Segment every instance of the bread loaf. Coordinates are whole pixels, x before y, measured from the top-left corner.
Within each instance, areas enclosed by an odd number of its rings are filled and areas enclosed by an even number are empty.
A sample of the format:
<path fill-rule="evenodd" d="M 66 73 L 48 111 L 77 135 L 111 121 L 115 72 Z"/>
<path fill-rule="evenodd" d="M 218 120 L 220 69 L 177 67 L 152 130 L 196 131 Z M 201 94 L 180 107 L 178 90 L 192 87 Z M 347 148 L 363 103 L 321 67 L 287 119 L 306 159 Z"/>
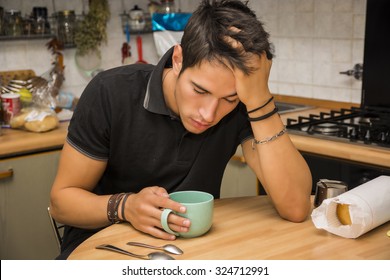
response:
<path fill-rule="evenodd" d="M 349 205 L 347 204 L 339 204 L 341 203 L 337 204 L 336 213 L 337 217 L 342 225 L 351 225 L 352 223 L 349 210 Z"/>
<path fill-rule="evenodd" d="M 13 117 L 10 121 L 10 124 L 11 128 L 19 128 L 23 127 L 25 123 L 25 119 L 27 116 L 29 112 L 23 112 L 25 113 L 18 114 L 18 115 Z"/>
<path fill-rule="evenodd" d="M 33 132 L 43 132 L 51 130 L 57 127 L 59 122 L 57 117 L 56 116 L 48 115 L 42 120 L 31 121 L 25 122 L 24 126 L 25 128 L 26 129 Z"/>
<path fill-rule="evenodd" d="M 10 120 L 10 124 L 11 128 L 19 128 L 34 132 L 43 132 L 51 130 L 57 127 L 59 123 L 58 118 L 54 111 L 46 108 L 41 109 L 39 108 L 30 108 L 26 109 L 23 109 L 21 113 L 14 117 Z"/>

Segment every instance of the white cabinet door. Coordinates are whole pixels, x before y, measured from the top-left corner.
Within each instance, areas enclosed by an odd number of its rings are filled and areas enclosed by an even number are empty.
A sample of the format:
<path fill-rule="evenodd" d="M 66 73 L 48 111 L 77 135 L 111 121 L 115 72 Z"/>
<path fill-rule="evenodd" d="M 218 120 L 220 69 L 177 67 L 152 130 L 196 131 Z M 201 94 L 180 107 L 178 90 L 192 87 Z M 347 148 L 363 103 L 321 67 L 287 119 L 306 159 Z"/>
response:
<path fill-rule="evenodd" d="M 59 157 L 59 150 L 54 152 L 40 153 L 28 156 L 23 156 L 0 160 L 0 172 L 6 172 L 11 169 L 13 170 L 12 176 L 1 176 L 5 178 L 0 178 L 0 259 L 54 259 L 59 253 L 47 211 L 49 203 L 49 194 L 57 169 Z"/>
<path fill-rule="evenodd" d="M 240 161 L 242 154 L 241 146 L 239 146 L 235 154 L 235 158 L 230 160 L 225 170 L 222 182 L 221 191 L 221 198 L 233 197 L 248 196 L 252 196 L 257 195 L 257 177 L 248 165 L 244 162 Z"/>

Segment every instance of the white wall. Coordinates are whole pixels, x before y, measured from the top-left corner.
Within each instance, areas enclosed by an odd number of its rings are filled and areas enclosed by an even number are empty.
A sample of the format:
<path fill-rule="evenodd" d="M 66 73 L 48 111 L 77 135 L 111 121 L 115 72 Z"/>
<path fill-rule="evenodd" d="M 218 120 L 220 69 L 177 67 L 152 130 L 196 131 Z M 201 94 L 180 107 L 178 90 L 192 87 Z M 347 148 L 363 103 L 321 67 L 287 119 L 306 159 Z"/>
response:
<path fill-rule="evenodd" d="M 366 0 L 250 0 L 250 5 L 265 24 L 271 35 L 271 41 L 275 44 L 276 53 L 270 79 L 271 91 L 275 93 L 296 96 L 360 103 L 361 93 L 361 82 L 347 76 L 338 73 L 352 68 L 354 64 L 363 62 L 365 11 Z M 32 40 L 28 41 L 0 41 L 0 71 L 24 69 L 32 69 L 38 74 L 42 74 L 50 68 L 51 60 L 50 52 L 45 47 L 46 40 Z M 121 47 L 126 38 L 121 30 L 119 14 L 124 10 L 129 10 L 136 4 L 146 10 L 148 1 L 144 0 L 109 0 L 111 16 L 108 26 L 108 43 L 101 48 L 103 57 L 102 68 L 107 69 L 121 65 Z M 24 15 L 30 13 L 33 6 L 47 6 L 50 15 L 54 11 L 53 2 L 56 10 L 73 9 L 79 14 L 83 9 L 83 3 L 86 10 L 88 0 L 40 0 L 36 1 L 24 0 L 0 0 L 0 5 L 6 9 L 20 9 Z M 65 73 L 66 80 L 62 89 L 73 93 L 79 96 L 89 80 L 81 75 L 76 66 L 74 60 L 75 49 L 65 49 L 64 53 L 66 66 Z M 158 60 L 152 34 L 144 34 L 143 39 L 144 59 L 151 63 L 155 64 Z M 182 11 L 192 11 L 197 5 L 198 1 L 185 0 L 175 1 Z M 132 55 L 137 59 L 135 36 L 131 36 Z"/>

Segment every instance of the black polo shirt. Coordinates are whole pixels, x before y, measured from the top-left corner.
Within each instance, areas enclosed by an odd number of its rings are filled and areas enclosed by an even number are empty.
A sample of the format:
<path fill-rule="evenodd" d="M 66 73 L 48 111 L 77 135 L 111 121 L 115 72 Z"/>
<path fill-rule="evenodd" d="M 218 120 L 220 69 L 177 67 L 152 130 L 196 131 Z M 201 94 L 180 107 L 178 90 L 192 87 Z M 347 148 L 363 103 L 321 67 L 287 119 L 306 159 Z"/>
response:
<path fill-rule="evenodd" d="M 200 134 L 194 134 L 187 132 L 180 120 L 170 112 L 165 103 L 162 88 L 162 74 L 164 68 L 171 64 L 172 48 L 156 66 L 140 64 L 124 66 L 105 71 L 96 76 L 87 86 L 80 99 L 70 124 L 67 140 L 70 145 L 91 158 L 107 161 L 107 168 L 94 191 L 98 194 L 108 194 L 120 192 L 139 192 L 142 188 L 150 186 L 160 186 L 166 188 L 168 192 L 193 189 L 205 191 L 219 198 L 221 181 L 226 165 L 240 143 L 253 136 L 250 125 L 246 118 L 245 106 L 241 103 L 215 126 Z"/>

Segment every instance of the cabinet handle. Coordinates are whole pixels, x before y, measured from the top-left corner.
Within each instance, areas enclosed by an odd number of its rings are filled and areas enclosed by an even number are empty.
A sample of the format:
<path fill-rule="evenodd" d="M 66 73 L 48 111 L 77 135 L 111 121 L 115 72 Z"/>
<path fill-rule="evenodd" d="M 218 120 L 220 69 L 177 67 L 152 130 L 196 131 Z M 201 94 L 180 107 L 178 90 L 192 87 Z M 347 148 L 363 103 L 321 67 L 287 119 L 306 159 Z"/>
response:
<path fill-rule="evenodd" d="M 10 169 L 6 171 L 0 171 L 0 179 L 3 179 L 8 178 L 13 176 L 13 169 Z"/>

